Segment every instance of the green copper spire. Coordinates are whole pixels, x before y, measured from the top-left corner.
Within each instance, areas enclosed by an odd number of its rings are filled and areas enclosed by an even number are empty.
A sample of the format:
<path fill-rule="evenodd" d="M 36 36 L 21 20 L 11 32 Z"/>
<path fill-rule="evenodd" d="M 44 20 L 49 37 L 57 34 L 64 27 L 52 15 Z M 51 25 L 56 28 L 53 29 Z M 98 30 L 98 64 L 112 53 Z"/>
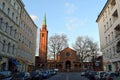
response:
<path fill-rule="evenodd" d="M 43 24 L 41 25 L 46 25 L 46 13 L 44 16 Z"/>

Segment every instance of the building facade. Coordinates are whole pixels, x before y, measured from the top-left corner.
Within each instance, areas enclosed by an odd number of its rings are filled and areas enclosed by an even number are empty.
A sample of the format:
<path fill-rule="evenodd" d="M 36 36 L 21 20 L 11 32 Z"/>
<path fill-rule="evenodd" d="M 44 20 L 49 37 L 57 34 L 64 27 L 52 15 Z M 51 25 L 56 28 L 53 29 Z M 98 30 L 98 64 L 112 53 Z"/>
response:
<path fill-rule="evenodd" d="M 88 69 L 92 70 L 99 71 L 103 70 L 102 61 L 102 57 L 96 57 L 95 61 L 97 62 L 90 61 L 88 62 L 80 62 L 79 57 L 76 53 L 76 51 L 68 47 L 62 50 L 57 54 L 57 58 L 56 61 L 52 60 L 48 60 L 47 64 L 48 68 L 58 68 L 60 72 L 61 71 L 80 71 L 84 69 Z"/>
<path fill-rule="evenodd" d="M 22 1 L 20 0 L 0 0 L 0 70 L 10 70 L 14 71 L 16 69 L 20 71 L 29 71 L 27 70 L 31 68 L 31 65 L 35 65 L 35 59 L 36 43 L 36 39 L 37 27 L 34 23 L 25 9 L 25 7 Z"/>
<path fill-rule="evenodd" d="M 100 43 L 101 51 L 103 52 L 104 66 L 105 64 L 104 68 L 105 70 L 112 71 L 118 71 L 120 68 L 120 0 L 107 0 L 107 1 L 104 7 L 100 13 L 96 21 L 98 24 L 100 39 Z"/>

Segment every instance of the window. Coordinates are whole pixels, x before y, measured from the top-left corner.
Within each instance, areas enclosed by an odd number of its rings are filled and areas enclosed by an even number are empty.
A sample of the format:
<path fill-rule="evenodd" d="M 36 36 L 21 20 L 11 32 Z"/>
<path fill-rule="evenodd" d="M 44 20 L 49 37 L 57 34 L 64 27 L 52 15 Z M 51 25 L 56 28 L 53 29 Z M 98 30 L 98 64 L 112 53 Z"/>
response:
<path fill-rule="evenodd" d="M 106 40 L 106 44 L 107 42 L 107 37 L 105 38 Z"/>
<path fill-rule="evenodd" d="M 17 32 L 16 28 L 14 32 L 14 36 L 16 39 Z"/>
<path fill-rule="evenodd" d="M 5 47 L 6 41 L 4 39 L 3 44 L 2 51 L 4 52 L 5 51 Z"/>
<path fill-rule="evenodd" d="M 111 18 L 109 19 L 110 23 L 110 28 L 112 26 L 112 22 Z"/>
<path fill-rule="evenodd" d="M 106 25 L 104 25 L 104 30 L 106 33 Z"/>
<path fill-rule="evenodd" d="M 16 24 L 18 21 L 18 17 L 16 17 Z"/>
<path fill-rule="evenodd" d="M 110 55 L 110 59 L 112 56 L 111 49 L 111 47 L 109 51 Z"/>
<path fill-rule="evenodd" d="M 44 33 L 42 33 L 42 37 L 44 37 Z"/>
<path fill-rule="evenodd" d="M 14 19 L 14 13 L 12 13 L 12 19 Z"/>
<path fill-rule="evenodd" d="M 2 5 L 2 9 L 3 11 L 5 7 L 5 3 L 3 1 Z"/>
<path fill-rule="evenodd" d="M 2 25 L 2 20 L 4 19 L 0 18 L 0 29 Z"/>
<path fill-rule="evenodd" d="M 7 32 L 8 26 L 8 22 L 6 22 L 5 32 Z"/>
<path fill-rule="evenodd" d="M 68 53 L 67 51 L 66 56 L 69 57 L 70 55 L 69 51 Z"/>
<path fill-rule="evenodd" d="M 110 43 L 110 35 L 108 35 L 108 39 Z"/>
<path fill-rule="evenodd" d="M 15 45 L 13 45 L 12 48 L 12 54 L 14 54 L 15 49 Z"/>
<path fill-rule="evenodd" d="M 14 1 L 14 9 L 16 5 Z"/>
<path fill-rule="evenodd" d="M 12 25 L 10 28 L 10 35 L 12 35 Z"/>
<path fill-rule="evenodd" d="M 108 5 L 108 15 L 110 13 L 110 9 Z"/>
<path fill-rule="evenodd" d="M 113 55 L 115 55 L 115 47 L 113 47 Z"/>
<path fill-rule="evenodd" d="M 10 8 L 8 8 L 8 12 L 7 13 L 9 17 L 10 12 Z"/>
<path fill-rule="evenodd" d="M 108 30 L 109 27 L 108 22 L 106 24 L 108 25 L 106 26 Z"/>
<path fill-rule="evenodd" d="M 10 53 L 10 43 L 8 43 L 8 48 L 7 52 Z"/>
<path fill-rule="evenodd" d="M 111 31 L 111 35 L 112 41 L 114 38 L 113 31 L 112 33 Z"/>
<path fill-rule="evenodd" d="M 20 8 L 18 7 L 17 9 L 19 14 L 19 12 Z"/>
<path fill-rule="evenodd" d="M 107 58 L 109 58 L 109 50 L 107 50 Z"/>

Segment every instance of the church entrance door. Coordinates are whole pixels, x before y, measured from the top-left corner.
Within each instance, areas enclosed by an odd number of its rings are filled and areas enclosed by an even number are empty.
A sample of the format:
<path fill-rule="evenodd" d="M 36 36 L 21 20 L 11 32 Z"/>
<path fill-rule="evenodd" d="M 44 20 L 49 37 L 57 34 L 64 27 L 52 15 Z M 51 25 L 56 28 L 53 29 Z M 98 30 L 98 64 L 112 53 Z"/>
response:
<path fill-rule="evenodd" d="M 71 62 L 70 61 L 66 61 L 66 65 L 65 63 L 66 67 L 67 68 L 65 69 L 70 70 L 71 64 Z"/>

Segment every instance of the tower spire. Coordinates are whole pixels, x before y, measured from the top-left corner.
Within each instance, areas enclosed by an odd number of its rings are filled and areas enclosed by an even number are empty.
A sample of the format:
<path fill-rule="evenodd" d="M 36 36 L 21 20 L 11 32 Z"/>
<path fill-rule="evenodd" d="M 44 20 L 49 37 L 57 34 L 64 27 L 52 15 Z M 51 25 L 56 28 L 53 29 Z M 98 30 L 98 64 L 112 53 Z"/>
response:
<path fill-rule="evenodd" d="M 46 14 L 44 14 L 44 19 L 42 25 L 46 25 Z"/>

